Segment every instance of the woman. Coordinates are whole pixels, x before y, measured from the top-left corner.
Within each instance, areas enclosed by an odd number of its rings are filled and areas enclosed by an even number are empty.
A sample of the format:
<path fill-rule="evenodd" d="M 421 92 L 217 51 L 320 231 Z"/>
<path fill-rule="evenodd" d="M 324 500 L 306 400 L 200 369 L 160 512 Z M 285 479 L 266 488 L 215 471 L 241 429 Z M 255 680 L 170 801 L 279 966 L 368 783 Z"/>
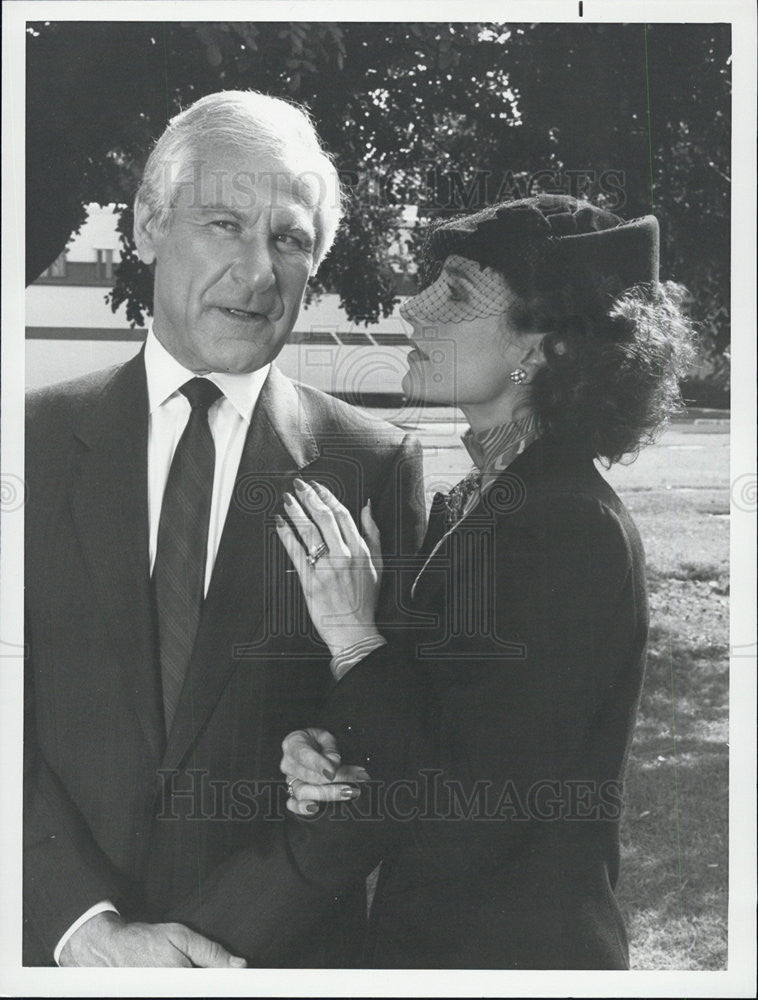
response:
<path fill-rule="evenodd" d="M 283 770 L 289 780 L 292 812 L 315 810 L 314 802 L 348 796 L 361 764 L 381 790 L 388 839 L 370 921 L 367 964 L 399 967 L 628 968 L 627 936 L 613 892 L 618 877 L 621 786 L 642 681 L 648 620 L 643 548 L 631 517 L 592 461 L 616 462 L 652 438 L 678 400 L 677 380 L 689 359 L 690 326 L 681 313 L 682 289 L 658 282 L 658 225 L 652 216 L 630 222 L 570 197 L 539 196 L 442 224 L 427 239 L 420 294 L 403 305 L 415 341 L 403 387 L 415 398 L 460 406 L 471 425 L 464 440 L 477 468 L 460 485 L 435 500 L 408 608 L 418 624 L 400 634 L 375 622 L 378 537 L 368 508 L 362 514 L 366 541 L 334 496 L 320 485 L 297 482 L 277 529 L 299 575 L 314 622 L 331 651 L 335 680 L 325 728 L 292 733 L 284 742 Z M 333 772 L 340 755 L 350 766 Z"/>

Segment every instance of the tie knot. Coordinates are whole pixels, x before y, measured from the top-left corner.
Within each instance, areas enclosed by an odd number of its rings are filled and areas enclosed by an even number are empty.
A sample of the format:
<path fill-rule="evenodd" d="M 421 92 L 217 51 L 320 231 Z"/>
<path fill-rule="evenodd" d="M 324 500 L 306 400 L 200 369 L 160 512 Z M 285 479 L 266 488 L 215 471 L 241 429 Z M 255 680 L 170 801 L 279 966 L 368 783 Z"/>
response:
<path fill-rule="evenodd" d="M 203 410 L 207 412 L 210 406 L 223 394 L 221 389 L 208 379 L 197 377 L 190 380 L 180 387 L 180 391 L 188 400 L 193 410 Z"/>

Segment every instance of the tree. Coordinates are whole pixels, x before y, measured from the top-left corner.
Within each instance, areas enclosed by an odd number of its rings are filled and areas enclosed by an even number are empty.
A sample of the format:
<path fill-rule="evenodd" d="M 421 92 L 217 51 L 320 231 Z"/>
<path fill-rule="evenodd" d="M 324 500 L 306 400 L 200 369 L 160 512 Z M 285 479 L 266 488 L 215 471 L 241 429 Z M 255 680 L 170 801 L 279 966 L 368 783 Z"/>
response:
<path fill-rule="evenodd" d="M 593 179 L 586 190 L 589 196 L 603 201 L 603 177 L 622 171 L 624 176 L 621 213 L 629 217 L 654 212 L 662 224 L 662 275 L 686 284 L 694 298 L 694 313 L 702 325 L 704 352 L 718 362 L 729 345 L 730 246 L 731 40 L 729 24 L 657 24 L 653 25 L 541 25 L 516 31 L 510 45 L 510 78 L 524 122 L 522 162 L 550 163 L 563 170 L 587 168 Z"/>
<path fill-rule="evenodd" d="M 717 357 L 729 342 L 729 25 L 488 25 L 477 23 L 113 23 L 56 22 L 34 25 L 28 36 L 28 273 L 30 281 L 52 262 L 83 219 L 86 202 L 130 204 L 149 146 L 175 112 L 202 95 L 223 88 L 251 87 L 298 100 L 309 108 L 324 142 L 336 158 L 349 192 L 346 220 L 313 288 L 334 288 L 352 321 L 370 323 L 393 309 L 402 206 L 418 206 L 420 223 L 437 214 L 474 209 L 494 200 L 550 189 L 588 195 L 630 217 L 655 209 L 663 228 L 663 272 L 690 286 L 706 328 L 706 348 Z M 130 209 L 124 207 L 119 218 L 124 253 L 111 304 L 126 302 L 129 318 L 138 324 L 150 303 L 152 280 L 133 252 Z"/>
<path fill-rule="evenodd" d="M 499 76 L 486 74 L 487 46 L 480 45 L 478 25 L 430 25 L 295 23 L 113 23 L 58 23 L 34 24 L 28 35 L 28 72 L 30 99 L 27 111 L 29 196 L 27 221 L 28 279 L 33 280 L 57 255 L 84 218 L 83 205 L 90 201 L 130 203 L 150 144 L 177 110 L 204 94 L 223 88 L 249 87 L 296 98 L 310 108 L 321 136 L 350 183 L 346 222 L 320 280 L 336 288 L 351 319 L 368 323 L 392 311 L 391 248 L 397 239 L 401 205 L 413 197 L 421 161 L 434 153 L 433 130 L 449 107 L 469 107 L 483 99 L 500 108 L 503 104 Z M 135 255 L 129 232 L 129 208 L 122 209 L 120 225 L 125 258 L 117 273 L 112 305 L 126 301 L 130 320 L 137 322 L 150 303 L 151 281 Z M 376 199 L 371 183 L 389 173 L 402 180 L 403 191 Z M 466 72 L 466 86 L 455 88 L 452 73 L 459 66 Z"/>

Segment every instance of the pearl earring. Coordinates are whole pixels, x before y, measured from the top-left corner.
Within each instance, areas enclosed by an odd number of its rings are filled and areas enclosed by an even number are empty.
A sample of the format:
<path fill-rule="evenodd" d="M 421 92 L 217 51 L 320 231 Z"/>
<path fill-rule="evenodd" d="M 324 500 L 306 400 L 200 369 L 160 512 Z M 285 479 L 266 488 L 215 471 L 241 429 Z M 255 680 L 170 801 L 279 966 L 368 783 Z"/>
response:
<path fill-rule="evenodd" d="M 526 381 L 527 377 L 527 372 L 523 368 L 519 367 L 512 371 L 509 375 L 510 380 L 515 384 L 522 384 Z"/>

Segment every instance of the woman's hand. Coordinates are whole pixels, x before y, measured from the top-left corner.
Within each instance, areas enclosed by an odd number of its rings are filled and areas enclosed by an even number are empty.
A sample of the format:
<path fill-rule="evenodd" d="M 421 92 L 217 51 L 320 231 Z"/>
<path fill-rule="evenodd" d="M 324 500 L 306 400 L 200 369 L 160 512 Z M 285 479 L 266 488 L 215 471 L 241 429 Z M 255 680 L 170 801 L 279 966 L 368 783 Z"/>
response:
<path fill-rule="evenodd" d="M 365 541 L 348 510 L 325 487 L 295 479 L 296 497 L 288 493 L 284 495 L 286 511 L 296 531 L 278 514 L 276 519 L 277 532 L 298 574 L 313 623 L 333 656 L 360 640 L 378 635 L 375 622 L 375 612 L 381 580 L 382 563 L 379 531 L 370 512 L 370 500 L 360 514 L 366 537 Z M 314 561 L 308 561 L 324 544 L 328 549 Z"/>
<path fill-rule="evenodd" d="M 287 802 L 287 808 L 297 815 L 307 815 L 317 811 L 319 803 L 334 801 L 348 801 L 360 796 L 359 782 L 370 780 L 364 768 L 348 765 L 341 765 L 341 759 L 333 736 L 327 731 L 315 727 L 290 733 L 282 743 L 283 756 L 279 767 L 287 780 L 290 796 Z"/>

